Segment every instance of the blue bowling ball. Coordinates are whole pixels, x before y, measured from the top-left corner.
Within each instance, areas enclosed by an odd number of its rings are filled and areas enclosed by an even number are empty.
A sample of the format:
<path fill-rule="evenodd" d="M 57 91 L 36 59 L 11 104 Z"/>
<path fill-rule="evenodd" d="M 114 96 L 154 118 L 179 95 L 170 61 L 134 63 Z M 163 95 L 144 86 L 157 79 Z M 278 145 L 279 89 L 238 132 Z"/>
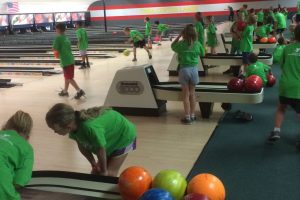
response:
<path fill-rule="evenodd" d="M 162 189 L 152 188 L 154 189 L 151 189 L 144 193 L 140 199 L 138 200 L 174 200 L 170 193 Z"/>

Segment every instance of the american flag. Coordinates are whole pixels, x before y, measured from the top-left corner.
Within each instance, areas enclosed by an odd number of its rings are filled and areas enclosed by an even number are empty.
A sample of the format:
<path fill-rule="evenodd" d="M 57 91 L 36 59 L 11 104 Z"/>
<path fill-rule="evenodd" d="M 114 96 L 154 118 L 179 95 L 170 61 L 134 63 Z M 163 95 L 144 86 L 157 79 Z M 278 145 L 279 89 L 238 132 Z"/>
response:
<path fill-rule="evenodd" d="M 7 12 L 11 13 L 15 13 L 19 12 L 19 6 L 18 2 L 7 2 Z"/>

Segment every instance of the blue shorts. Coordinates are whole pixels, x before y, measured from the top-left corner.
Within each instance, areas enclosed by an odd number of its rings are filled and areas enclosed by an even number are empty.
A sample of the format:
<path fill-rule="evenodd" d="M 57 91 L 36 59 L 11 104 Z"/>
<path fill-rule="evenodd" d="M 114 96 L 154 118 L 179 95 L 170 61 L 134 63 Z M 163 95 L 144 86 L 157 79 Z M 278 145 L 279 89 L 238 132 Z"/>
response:
<path fill-rule="evenodd" d="M 242 58 L 243 64 L 249 64 L 249 60 L 248 57 L 250 54 L 250 52 L 242 52 Z"/>
<path fill-rule="evenodd" d="M 191 85 L 197 85 L 199 83 L 198 68 L 199 67 L 181 67 L 179 71 L 179 81 L 182 86 Z"/>

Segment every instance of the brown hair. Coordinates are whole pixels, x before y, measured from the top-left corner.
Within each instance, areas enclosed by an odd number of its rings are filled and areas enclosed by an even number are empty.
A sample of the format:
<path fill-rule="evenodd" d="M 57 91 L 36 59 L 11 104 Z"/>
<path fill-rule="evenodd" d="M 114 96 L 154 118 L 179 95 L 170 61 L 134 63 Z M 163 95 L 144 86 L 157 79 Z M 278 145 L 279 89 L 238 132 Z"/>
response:
<path fill-rule="evenodd" d="M 66 128 L 71 122 L 75 121 L 75 122 L 88 120 L 91 119 L 95 118 L 102 114 L 105 110 L 109 109 L 111 108 L 105 107 L 93 107 L 85 110 L 85 109 L 79 111 L 75 111 L 71 106 L 63 103 L 60 103 L 56 104 L 47 112 L 46 117 L 47 126 L 52 127 L 55 125 L 57 125 L 62 128 Z"/>
<path fill-rule="evenodd" d="M 125 27 L 124 30 L 126 32 L 130 32 L 130 27 Z"/>
<path fill-rule="evenodd" d="M 256 17 L 251 15 L 250 17 L 249 15 L 248 23 L 249 25 L 253 25 L 257 22 Z"/>
<path fill-rule="evenodd" d="M 63 23 L 59 23 L 57 24 L 56 24 L 55 28 L 61 31 L 61 32 L 65 32 L 66 30 L 66 25 Z"/>
<path fill-rule="evenodd" d="M 206 16 L 206 19 L 211 22 L 213 21 L 213 16 Z"/>
<path fill-rule="evenodd" d="M 183 39 L 188 42 L 188 43 L 191 47 L 197 39 L 197 34 L 196 32 L 193 24 L 187 24 L 189 25 L 185 25 L 187 26 L 183 29 L 182 34 Z"/>
<path fill-rule="evenodd" d="M 32 129 L 33 123 L 33 121 L 31 117 L 28 113 L 22 112 L 24 111 L 18 110 L 14 115 L 10 117 L 6 123 L 2 128 L 2 130 L 14 130 L 19 133 L 22 133 L 29 136 L 30 133 Z"/>
<path fill-rule="evenodd" d="M 300 42 L 300 25 L 297 25 L 294 31 L 295 39 L 296 41 Z"/>

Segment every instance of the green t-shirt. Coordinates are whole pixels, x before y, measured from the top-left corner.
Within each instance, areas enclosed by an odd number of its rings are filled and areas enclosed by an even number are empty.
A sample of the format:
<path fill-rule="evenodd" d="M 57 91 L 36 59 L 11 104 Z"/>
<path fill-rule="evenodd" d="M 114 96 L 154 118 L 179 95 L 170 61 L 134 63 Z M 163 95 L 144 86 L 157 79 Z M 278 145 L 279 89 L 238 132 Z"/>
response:
<path fill-rule="evenodd" d="M 275 16 L 275 20 L 277 23 L 277 29 L 283 29 L 287 28 L 287 25 L 286 18 L 282 13 L 278 12 L 278 14 L 277 12 Z"/>
<path fill-rule="evenodd" d="M 300 0 L 298 0 L 297 9 L 299 15 L 300 13 Z"/>
<path fill-rule="evenodd" d="M 242 52 L 252 52 L 253 50 L 253 38 L 254 26 L 252 25 L 247 25 L 242 34 L 241 45 L 240 49 L 241 49 Z"/>
<path fill-rule="evenodd" d="M 204 54 L 205 52 L 203 47 L 200 42 L 196 41 L 191 47 L 186 41 L 183 40 L 172 44 L 171 46 L 172 50 L 178 54 L 178 60 L 181 68 L 182 67 L 196 67 L 198 64 L 198 60 L 199 56 L 204 56 Z"/>
<path fill-rule="evenodd" d="M 92 153 L 96 154 L 99 148 L 105 148 L 108 157 L 115 151 L 123 148 L 129 145 L 136 137 L 136 130 L 134 125 L 119 113 L 109 108 L 96 118 L 88 120 L 81 122 L 77 130 L 69 134 L 69 137 L 74 140 L 80 145 Z"/>
<path fill-rule="evenodd" d="M 60 63 L 62 67 L 66 67 L 74 64 L 74 57 L 72 53 L 71 44 L 70 40 L 64 35 L 60 35 L 56 37 L 53 44 L 53 49 L 54 49 L 59 52 L 60 62 Z"/>
<path fill-rule="evenodd" d="M 264 25 L 263 25 L 259 27 L 257 27 L 256 32 L 257 36 L 262 37 L 260 38 L 267 37 L 268 37 L 270 33 L 271 31 L 272 33 L 272 25 L 268 24 Z"/>
<path fill-rule="evenodd" d="M 280 96 L 291 98 L 300 99 L 300 47 L 300 43 L 296 42 L 288 45 L 284 48 L 282 56 L 280 62 L 282 72 L 279 84 Z"/>
<path fill-rule="evenodd" d="M 263 81 L 263 83 L 264 87 L 267 83 L 267 75 L 271 68 L 268 66 L 260 62 L 256 62 L 256 63 L 249 65 L 246 69 L 246 77 L 248 77 L 252 75 L 256 75 L 260 77 Z"/>
<path fill-rule="evenodd" d="M 195 24 L 195 29 L 198 37 L 198 41 L 204 46 L 204 28 L 201 22 L 199 21 L 198 20 Z"/>
<path fill-rule="evenodd" d="M 257 14 L 257 22 L 262 22 L 263 24 L 264 20 L 264 12 L 263 11 L 259 11 Z"/>
<path fill-rule="evenodd" d="M 135 43 L 139 41 L 144 39 L 144 37 L 139 31 L 135 30 L 131 30 L 130 33 L 130 37 L 133 41 Z"/>
<path fill-rule="evenodd" d="M 210 23 L 207 30 L 207 44 L 209 47 L 213 47 L 217 46 L 217 40 L 216 33 L 217 29 L 214 23 Z"/>
<path fill-rule="evenodd" d="M 148 22 L 146 22 L 145 32 L 145 36 L 149 36 L 151 33 L 151 24 L 148 20 Z"/>
<path fill-rule="evenodd" d="M 239 12 L 239 16 L 243 18 L 241 19 L 243 19 L 247 21 L 248 17 L 248 11 L 246 10 L 240 10 Z"/>
<path fill-rule="evenodd" d="M 159 24 L 157 27 L 157 28 L 159 32 L 163 32 L 167 30 L 168 30 L 168 25 L 164 24 Z"/>
<path fill-rule="evenodd" d="M 88 46 L 88 39 L 87 32 L 85 28 L 80 28 L 76 31 L 76 35 L 79 43 L 79 50 L 87 50 Z"/>
<path fill-rule="evenodd" d="M 275 21 L 275 16 L 273 11 L 271 9 L 269 12 L 269 16 L 271 16 Z"/>
<path fill-rule="evenodd" d="M 273 54 L 273 62 L 275 63 L 279 63 L 283 53 L 283 51 L 286 46 L 287 45 L 278 45 L 274 51 Z"/>
<path fill-rule="evenodd" d="M 24 186 L 30 181 L 32 173 L 34 159 L 34 155 L 32 146 L 22 137 L 15 131 L 11 130 L 7 130 L 3 131 L 0 131 L 0 192 L 0 199 L 21 199 L 15 188 L 13 184 L 21 186 Z"/>

